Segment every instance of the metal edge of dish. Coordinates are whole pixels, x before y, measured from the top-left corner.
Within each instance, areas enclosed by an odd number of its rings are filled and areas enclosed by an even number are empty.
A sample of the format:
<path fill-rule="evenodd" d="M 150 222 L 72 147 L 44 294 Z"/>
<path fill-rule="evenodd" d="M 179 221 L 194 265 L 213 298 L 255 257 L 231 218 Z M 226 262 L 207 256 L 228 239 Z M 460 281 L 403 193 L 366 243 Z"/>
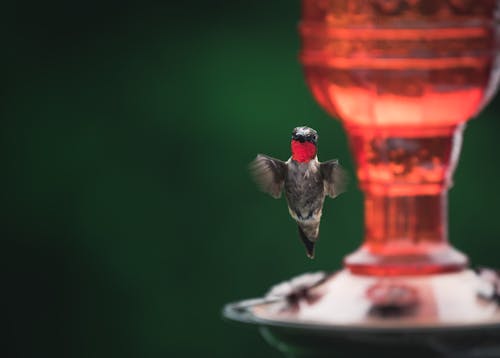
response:
<path fill-rule="evenodd" d="M 254 306 L 274 302 L 265 299 L 255 298 L 229 303 L 224 306 L 222 310 L 222 315 L 225 319 L 245 324 L 249 324 L 266 327 L 328 332 L 347 333 L 414 333 L 436 333 L 443 332 L 452 333 L 471 332 L 489 330 L 500 330 L 500 318 L 496 321 L 492 320 L 481 324 L 477 323 L 461 324 L 448 323 L 439 325 L 420 324 L 418 325 L 376 325 L 372 324 L 368 325 L 350 324 L 325 324 L 310 322 L 300 322 L 271 320 L 256 316 L 251 310 Z"/>

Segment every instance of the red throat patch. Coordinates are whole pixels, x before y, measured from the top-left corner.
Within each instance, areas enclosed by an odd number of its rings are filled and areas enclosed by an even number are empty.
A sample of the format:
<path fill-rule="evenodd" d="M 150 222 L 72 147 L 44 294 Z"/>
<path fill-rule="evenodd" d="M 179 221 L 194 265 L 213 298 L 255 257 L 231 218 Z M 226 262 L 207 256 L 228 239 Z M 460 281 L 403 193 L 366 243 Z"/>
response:
<path fill-rule="evenodd" d="M 316 145 L 312 143 L 307 141 L 302 143 L 296 140 L 292 140 L 291 143 L 292 159 L 298 162 L 308 162 L 316 156 Z"/>

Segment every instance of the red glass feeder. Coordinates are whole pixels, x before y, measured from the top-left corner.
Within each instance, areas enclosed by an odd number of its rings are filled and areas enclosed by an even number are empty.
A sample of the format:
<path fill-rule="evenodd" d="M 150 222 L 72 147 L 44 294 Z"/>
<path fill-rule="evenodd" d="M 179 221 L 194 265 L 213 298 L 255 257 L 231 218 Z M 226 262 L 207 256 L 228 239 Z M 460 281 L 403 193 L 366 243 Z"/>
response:
<path fill-rule="evenodd" d="M 495 93 L 500 77 L 500 34 L 498 0 L 302 0 L 300 31 L 302 42 L 300 57 L 308 84 L 314 97 L 327 112 L 343 122 L 355 160 L 360 187 L 365 196 L 365 239 L 360 249 L 344 258 L 344 269 L 311 286 L 310 291 L 317 299 L 313 302 L 296 302 L 293 310 L 283 309 L 283 301 L 267 299 L 244 307 L 255 323 L 271 327 L 268 333 L 283 325 L 299 327 L 304 335 L 313 327 L 336 332 L 335 344 L 342 342 L 343 335 L 357 342 L 375 337 L 397 341 L 411 330 L 418 329 L 422 339 L 419 348 L 426 346 L 429 337 L 449 337 L 450 330 L 463 329 L 457 337 L 463 342 L 475 335 L 469 332 L 495 333 L 494 342 L 500 342 L 500 315 L 497 302 L 482 299 L 479 293 L 484 283 L 468 266 L 467 257 L 452 247 L 448 240 L 447 215 L 447 194 L 460 153 L 463 132 L 467 121 L 479 112 Z M 439 344 L 449 355 L 454 350 L 446 339 Z M 500 354 L 498 343 L 493 343 L 494 349 Z M 274 334 L 281 343 L 287 340 Z"/>
<path fill-rule="evenodd" d="M 477 113 L 490 98 L 496 87 L 498 79 L 494 72 L 497 59 L 498 40 L 493 16 L 497 2 L 488 0 L 466 1 L 334 1 L 304 0 L 300 31 L 302 38 L 301 58 L 307 81 L 315 98 L 332 115 L 343 121 L 357 165 L 357 175 L 365 197 L 365 241 L 361 249 L 346 258 L 345 264 L 354 273 L 381 275 L 421 274 L 458 271 L 466 267 L 468 259 L 449 245 L 447 234 L 447 193 L 459 155 L 465 122 Z"/>

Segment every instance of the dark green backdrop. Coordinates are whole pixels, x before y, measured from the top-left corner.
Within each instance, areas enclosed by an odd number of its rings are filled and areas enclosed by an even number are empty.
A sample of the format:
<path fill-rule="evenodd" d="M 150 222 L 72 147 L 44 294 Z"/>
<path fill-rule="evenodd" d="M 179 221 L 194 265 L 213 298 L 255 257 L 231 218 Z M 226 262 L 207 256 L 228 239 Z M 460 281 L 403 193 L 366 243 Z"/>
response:
<path fill-rule="evenodd" d="M 93 1 L 6 2 L 0 8 L 1 75 L 2 231 L 0 248 L 2 320 L 5 329 L 0 346 L 6 357 L 279 357 L 259 336 L 256 329 L 235 326 L 221 320 L 220 311 L 224 302 L 261 295 L 270 285 L 305 271 L 338 269 L 341 258 L 359 244 L 362 234 L 362 198 L 354 181 L 345 195 L 326 204 L 316 261 L 306 259 L 284 201 L 275 201 L 258 192 L 247 174 L 247 164 L 258 151 L 287 159 L 290 130 L 297 125 L 308 124 L 320 132 L 320 159 L 338 157 L 352 174 L 352 162 L 341 126 L 320 110 L 306 89 L 297 60 L 299 1 L 263 1 L 107 2 Z M 498 105 L 492 104 L 467 130 L 455 188 L 451 191 L 450 230 L 454 244 L 469 253 L 474 264 L 499 265 L 500 223 L 498 206 L 500 165 Z"/>

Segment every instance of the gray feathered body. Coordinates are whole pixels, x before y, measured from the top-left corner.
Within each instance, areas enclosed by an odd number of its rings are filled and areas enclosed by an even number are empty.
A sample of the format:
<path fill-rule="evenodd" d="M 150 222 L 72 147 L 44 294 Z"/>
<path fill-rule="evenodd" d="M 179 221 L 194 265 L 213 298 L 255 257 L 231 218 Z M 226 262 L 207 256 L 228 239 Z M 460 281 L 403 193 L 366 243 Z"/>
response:
<path fill-rule="evenodd" d="M 295 221 L 297 222 L 300 236 L 306 247 L 309 256 L 314 256 L 314 244 L 318 238 L 319 234 L 319 227 L 325 195 L 324 184 L 320 169 L 320 164 L 316 158 L 306 163 L 297 162 L 291 159 L 287 163 L 287 173 L 284 183 L 285 194 L 287 201 L 290 214 Z"/>
<path fill-rule="evenodd" d="M 290 159 L 287 163 L 287 174 L 284 181 L 285 194 L 292 217 L 297 220 L 309 220 L 321 213 L 322 208 L 325 196 L 323 180 L 320 170 L 320 164 L 316 158 L 307 163 L 301 163 Z"/>

